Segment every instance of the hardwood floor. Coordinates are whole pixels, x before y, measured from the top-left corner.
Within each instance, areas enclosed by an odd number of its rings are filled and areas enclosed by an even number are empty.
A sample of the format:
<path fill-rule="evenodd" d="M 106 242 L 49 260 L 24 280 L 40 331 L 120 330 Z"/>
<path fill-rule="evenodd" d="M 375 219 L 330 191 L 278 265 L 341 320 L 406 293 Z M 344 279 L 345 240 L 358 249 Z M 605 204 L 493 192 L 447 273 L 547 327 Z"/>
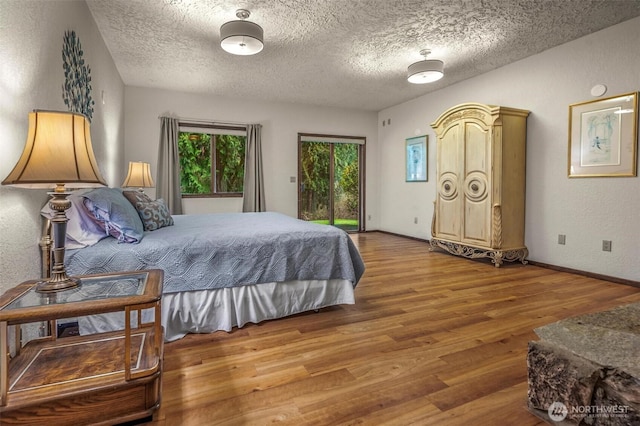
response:
<path fill-rule="evenodd" d="M 161 407 L 152 425 L 256 425 L 278 423 L 297 425 L 378 424 L 405 425 L 539 425 L 544 424 L 526 410 L 526 342 L 538 339 L 532 329 L 563 318 L 640 301 L 640 289 L 530 265 L 508 264 L 498 269 L 488 262 L 463 259 L 440 252 L 429 252 L 427 243 L 377 232 L 353 235 L 368 268 L 356 291 L 357 303 L 248 326 L 229 333 L 221 332 L 205 335 L 191 335 L 166 345 Z"/>

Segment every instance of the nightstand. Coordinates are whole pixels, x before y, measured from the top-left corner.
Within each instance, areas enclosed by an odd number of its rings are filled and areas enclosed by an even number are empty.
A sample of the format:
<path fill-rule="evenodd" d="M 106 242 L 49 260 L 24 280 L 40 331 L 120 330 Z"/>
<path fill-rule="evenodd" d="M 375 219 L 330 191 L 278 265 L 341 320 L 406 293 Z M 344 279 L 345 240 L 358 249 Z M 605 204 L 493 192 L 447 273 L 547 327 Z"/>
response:
<path fill-rule="evenodd" d="M 148 417 L 156 411 L 160 403 L 163 348 L 163 332 L 161 324 L 161 303 L 163 270 L 146 270 L 110 274 L 79 276 L 82 284 L 77 288 L 51 293 L 36 293 L 37 280 L 24 282 L 0 296 L 0 395 L 0 424 L 54 425 L 59 424 L 114 424 Z M 20 324 L 48 321 L 53 331 L 55 320 L 110 312 L 122 312 L 126 329 L 96 334 L 59 338 L 54 334 L 24 343 L 20 341 Z M 9 352 L 10 326 L 15 328 L 16 348 L 13 358 Z M 142 310 L 153 309 L 153 321 L 143 323 Z"/>

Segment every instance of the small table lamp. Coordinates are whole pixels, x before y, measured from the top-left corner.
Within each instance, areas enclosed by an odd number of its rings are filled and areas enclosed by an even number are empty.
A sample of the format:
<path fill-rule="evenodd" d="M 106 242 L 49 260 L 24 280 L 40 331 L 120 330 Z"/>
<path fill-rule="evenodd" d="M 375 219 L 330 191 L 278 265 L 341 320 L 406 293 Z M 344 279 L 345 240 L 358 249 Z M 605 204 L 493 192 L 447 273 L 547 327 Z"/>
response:
<path fill-rule="evenodd" d="M 137 187 L 139 191 L 143 191 L 143 188 L 151 188 L 155 186 L 154 182 L 151 176 L 150 167 L 150 163 L 140 162 L 129 162 L 129 166 L 128 173 L 121 187 Z"/>
<path fill-rule="evenodd" d="M 29 114 L 29 126 L 27 140 L 22 154 L 14 168 L 6 178 L 2 181 L 2 185 L 9 185 L 34 189 L 55 188 L 53 192 L 48 193 L 53 197 L 49 202 L 50 207 L 56 212 L 52 220 L 54 241 L 53 256 L 54 261 L 50 278 L 38 284 L 37 290 L 43 292 L 52 292 L 74 287 L 79 284 L 79 280 L 67 276 L 64 264 L 67 218 L 65 212 L 71 205 L 65 188 L 80 188 L 106 186 L 95 159 L 90 138 L 90 123 L 84 115 L 78 113 L 36 110 Z"/>

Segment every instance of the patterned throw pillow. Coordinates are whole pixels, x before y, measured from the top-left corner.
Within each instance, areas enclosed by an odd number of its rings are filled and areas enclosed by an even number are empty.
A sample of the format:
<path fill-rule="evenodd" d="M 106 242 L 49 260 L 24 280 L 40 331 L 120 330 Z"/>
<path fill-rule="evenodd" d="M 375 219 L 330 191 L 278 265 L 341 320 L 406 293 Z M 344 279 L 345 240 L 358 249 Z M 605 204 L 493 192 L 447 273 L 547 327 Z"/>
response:
<path fill-rule="evenodd" d="M 130 201 L 137 211 L 146 231 L 151 231 L 159 229 L 163 227 L 170 226 L 175 224 L 163 199 L 151 200 L 143 191 L 123 191 L 123 195 Z"/>

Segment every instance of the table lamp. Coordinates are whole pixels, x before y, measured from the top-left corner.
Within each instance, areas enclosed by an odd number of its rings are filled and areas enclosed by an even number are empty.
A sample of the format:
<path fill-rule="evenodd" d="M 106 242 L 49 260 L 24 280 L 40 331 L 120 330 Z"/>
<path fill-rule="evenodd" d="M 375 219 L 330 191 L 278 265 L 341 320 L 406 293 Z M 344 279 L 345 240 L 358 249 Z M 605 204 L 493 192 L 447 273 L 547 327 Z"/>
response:
<path fill-rule="evenodd" d="M 143 188 L 151 188 L 155 186 L 154 182 L 151 176 L 150 167 L 150 163 L 140 162 L 129 162 L 129 166 L 128 173 L 121 187 L 137 187 L 139 191 L 143 192 Z"/>
<path fill-rule="evenodd" d="M 90 135 L 90 125 L 88 120 L 83 114 L 68 112 L 35 110 L 29 114 L 29 126 L 27 138 L 23 152 L 16 165 L 7 177 L 2 181 L 2 185 L 8 185 L 33 189 L 54 188 L 49 204 L 55 214 L 52 219 L 54 243 L 53 247 L 53 265 L 50 278 L 37 284 L 37 292 L 52 292 L 72 288 L 80 284 L 78 279 L 67 276 L 64 263 L 67 220 L 65 212 L 72 204 L 66 197 L 71 194 L 65 189 L 107 186 L 100 172 L 93 152 Z"/>

